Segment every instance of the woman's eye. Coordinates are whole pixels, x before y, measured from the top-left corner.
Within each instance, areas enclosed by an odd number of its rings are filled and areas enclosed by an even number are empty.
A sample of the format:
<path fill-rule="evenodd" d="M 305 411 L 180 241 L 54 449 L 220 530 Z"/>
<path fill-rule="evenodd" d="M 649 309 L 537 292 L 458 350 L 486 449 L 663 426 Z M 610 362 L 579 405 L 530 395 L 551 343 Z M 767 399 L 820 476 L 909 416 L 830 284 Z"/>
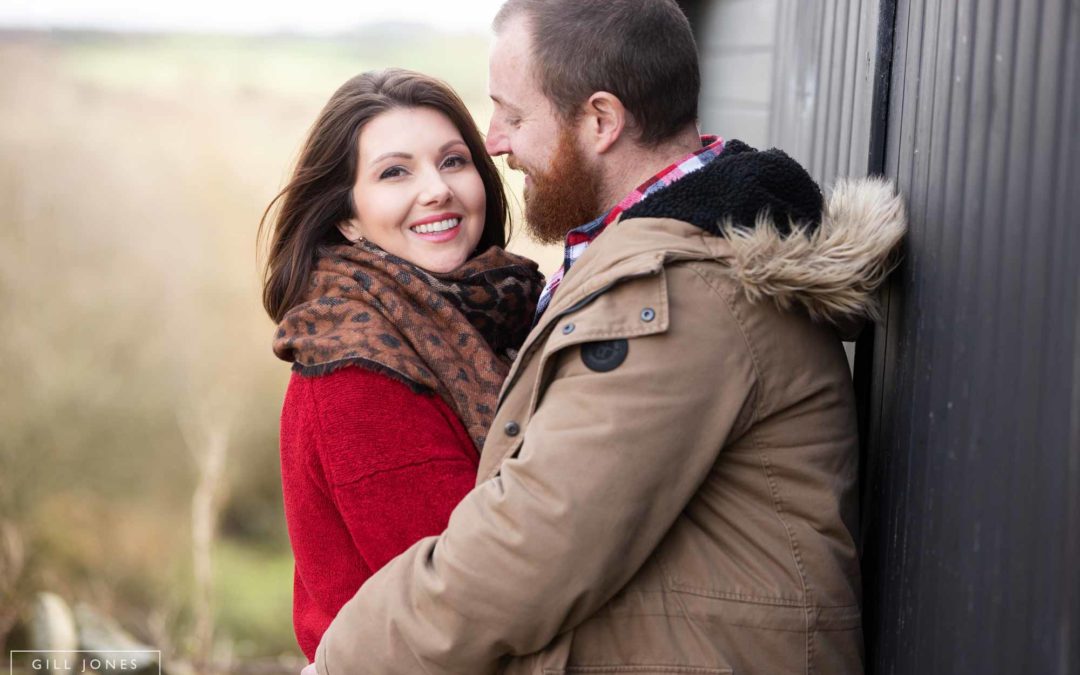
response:
<path fill-rule="evenodd" d="M 458 155 L 453 155 L 446 158 L 443 162 L 443 168 L 455 168 L 464 166 L 469 162 L 465 157 Z"/>
<path fill-rule="evenodd" d="M 396 166 L 395 167 L 391 167 L 383 171 L 379 176 L 380 180 L 385 179 L 398 177 L 404 175 L 404 168 Z"/>

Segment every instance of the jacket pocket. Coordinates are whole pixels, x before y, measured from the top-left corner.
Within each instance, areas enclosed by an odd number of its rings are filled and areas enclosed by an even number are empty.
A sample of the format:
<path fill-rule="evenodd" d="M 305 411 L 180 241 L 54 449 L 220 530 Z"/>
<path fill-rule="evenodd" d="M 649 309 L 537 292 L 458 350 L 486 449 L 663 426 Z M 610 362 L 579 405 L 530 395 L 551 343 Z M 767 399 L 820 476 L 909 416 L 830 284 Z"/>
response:
<path fill-rule="evenodd" d="M 799 570 L 780 542 L 776 532 L 759 529 L 755 533 L 770 546 L 748 541 L 744 533 L 731 528 L 721 529 L 724 523 L 707 521 L 704 517 L 694 518 L 695 509 L 700 508 L 701 503 L 692 503 L 671 528 L 655 554 L 666 591 L 697 598 L 745 604 L 761 611 L 792 610 L 797 629 L 805 628 L 803 614 L 807 603 L 803 593 Z M 706 512 L 735 514 L 734 505 L 708 500 Z M 717 491 L 707 483 L 697 497 L 706 501 Z M 731 485 L 732 492 L 739 486 Z M 712 531 L 704 530 L 707 525 Z"/>

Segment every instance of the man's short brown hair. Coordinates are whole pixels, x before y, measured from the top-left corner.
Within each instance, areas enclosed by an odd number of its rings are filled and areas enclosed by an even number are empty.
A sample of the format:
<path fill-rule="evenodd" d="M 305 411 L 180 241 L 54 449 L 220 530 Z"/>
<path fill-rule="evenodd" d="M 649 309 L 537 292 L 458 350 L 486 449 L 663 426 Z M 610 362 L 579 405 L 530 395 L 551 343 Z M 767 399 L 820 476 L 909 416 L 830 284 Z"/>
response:
<path fill-rule="evenodd" d="M 639 143 L 650 146 L 661 143 L 696 121 L 700 78 L 696 46 L 688 20 L 674 0 L 507 0 L 492 23 L 496 33 L 511 19 L 521 15 L 528 21 L 535 74 L 543 92 L 565 120 L 577 120 L 582 105 L 595 91 L 607 91 L 618 97 L 637 125 Z"/>

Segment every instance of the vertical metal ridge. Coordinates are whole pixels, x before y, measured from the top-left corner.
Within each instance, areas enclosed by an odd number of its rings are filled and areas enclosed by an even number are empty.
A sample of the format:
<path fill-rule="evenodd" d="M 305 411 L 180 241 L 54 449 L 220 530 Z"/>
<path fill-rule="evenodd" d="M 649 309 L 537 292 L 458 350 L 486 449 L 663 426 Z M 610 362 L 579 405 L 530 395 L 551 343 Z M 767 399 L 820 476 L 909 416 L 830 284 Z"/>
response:
<path fill-rule="evenodd" d="M 1071 385 L 1063 395 L 1069 420 L 1065 423 L 1067 439 L 1064 472 L 1067 500 L 1062 557 L 1065 565 L 1080 559 L 1080 433 L 1080 275 L 1075 272 L 1076 261 L 1080 256 L 1080 237 L 1076 225 L 1080 207 L 1080 87 L 1080 8 L 1073 4 L 1062 21 L 1062 62 L 1067 65 L 1059 72 L 1057 109 L 1062 113 L 1056 130 L 1060 139 L 1071 139 L 1070 144 L 1062 143 L 1054 167 L 1060 187 L 1056 193 L 1060 195 L 1054 213 L 1061 242 L 1054 241 L 1062 263 L 1060 275 L 1067 279 L 1069 269 L 1073 270 L 1073 284 L 1063 284 L 1058 310 L 1073 313 L 1072 336 L 1063 335 L 1061 341 L 1066 354 L 1071 347 L 1072 363 Z M 1060 644 L 1057 662 L 1060 672 L 1080 672 L 1080 578 L 1074 574 L 1066 574 L 1062 582 L 1061 594 L 1062 600 L 1057 619 L 1061 627 Z"/>
<path fill-rule="evenodd" d="M 964 325 L 961 319 L 965 305 L 964 262 L 972 259 L 966 245 L 972 234 L 964 225 L 964 195 L 967 187 L 968 137 L 965 131 L 970 113 L 972 96 L 969 88 L 962 88 L 950 96 L 948 114 L 943 126 L 947 137 L 942 144 L 944 155 L 942 162 L 945 179 L 939 214 L 941 221 L 955 225 L 946 228 L 951 250 L 955 252 L 946 268 L 948 293 L 942 311 L 943 323 L 938 329 L 946 334 L 956 334 L 958 329 Z M 973 42 L 968 36 L 972 32 L 964 19 L 964 10 L 971 4 L 965 0 L 954 4 L 951 22 L 951 50 L 948 84 L 971 80 Z M 941 389 L 934 407 L 947 415 L 957 407 L 954 399 L 961 398 L 955 388 L 954 369 L 947 370 L 947 386 Z M 959 438 L 953 425 L 944 427 L 942 441 L 948 449 L 948 457 L 955 464 L 961 460 L 957 445 Z M 966 352 L 962 343 L 949 349 L 949 359 L 954 363 L 966 360 Z"/>
<path fill-rule="evenodd" d="M 775 49 L 771 70 L 770 99 L 771 103 L 768 115 L 768 135 L 770 139 L 775 138 L 777 134 L 778 110 L 789 108 L 790 102 L 786 95 L 788 91 L 784 78 L 786 74 L 782 68 L 783 59 L 779 57 L 786 45 L 790 43 L 787 33 L 788 18 L 789 14 L 786 9 L 787 0 L 777 0 L 777 19 L 774 25 L 774 41 Z"/>
<path fill-rule="evenodd" d="M 979 127 L 970 123 L 978 94 L 976 87 L 978 68 L 977 12 L 971 0 L 962 0 L 956 10 L 954 49 L 967 41 L 960 60 L 962 106 L 959 122 L 951 122 L 948 131 L 961 144 L 955 160 L 959 170 L 950 193 L 956 196 L 957 262 L 955 266 L 956 282 L 954 288 L 956 300 L 947 329 L 951 334 L 962 336 L 973 321 L 972 299 L 980 294 L 974 281 L 978 268 L 977 248 L 981 232 L 970 215 L 969 200 L 981 190 L 981 185 L 973 184 L 968 169 L 985 152 L 985 139 L 970 140 Z M 971 412 L 977 404 L 978 384 L 973 382 L 969 369 L 975 361 L 975 353 L 961 339 L 958 350 L 951 356 L 959 372 L 959 379 L 950 382 L 950 399 L 955 420 L 945 441 L 961 467 L 971 461 L 972 446 L 968 442 L 980 416 Z M 978 545 L 982 526 L 978 507 L 969 501 L 956 506 L 961 512 L 960 519 L 969 524 L 963 536 L 957 538 L 953 555 L 962 556 L 968 550 Z M 961 590 L 956 597 L 967 606 L 974 606 L 977 585 L 972 579 L 959 580 Z M 976 656 L 963 651 L 953 660 L 958 671 L 971 670 L 975 667 L 971 662 Z"/>
<path fill-rule="evenodd" d="M 823 38 L 825 31 L 825 9 L 823 3 L 828 0 L 812 0 L 810 4 L 818 17 L 818 31 L 816 31 L 816 41 L 812 43 L 814 45 L 813 56 L 816 61 L 816 74 L 814 82 L 813 112 L 810 117 L 809 131 L 810 139 L 810 146 L 807 150 L 807 158 L 803 162 L 812 164 L 810 168 L 816 178 L 821 179 L 821 173 L 818 166 L 811 161 L 816 157 L 815 151 L 818 146 L 818 122 L 821 94 L 824 89 L 822 85 L 822 70 L 825 70 L 824 60 L 821 56 L 822 43 L 826 42 Z"/>
<path fill-rule="evenodd" d="M 865 35 L 864 24 L 867 0 L 859 0 L 854 13 L 854 19 L 856 23 L 854 30 L 849 27 L 849 32 L 853 33 L 855 37 L 852 50 L 854 54 L 854 62 L 852 66 L 852 86 L 850 95 L 846 97 L 842 107 L 843 121 L 840 129 L 847 129 L 846 135 L 841 131 L 840 135 L 846 149 L 846 165 L 850 168 L 859 165 L 860 158 L 856 158 L 857 148 L 856 130 L 859 126 L 854 113 L 858 104 L 859 86 L 859 64 L 861 63 L 862 41 Z"/>
<path fill-rule="evenodd" d="M 998 273 L 994 280 L 994 288 L 999 299 L 998 313 L 1020 317 L 1023 313 L 1022 272 L 1017 269 L 1016 260 L 1023 259 L 1025 242 L 1010 225 L 1018 210 L 1012 191 L 1016 186 L 1017 162 L 1023 162 L 1027 157 L 1016 155 L 1025 125 L 1017 120 L 1024 112 L 1021 98 L 1023 85 L 1021 81 L 1023 22 L 1017 5 L 1008 6 L 1013 12 L 1009 48 L 1002 60 L 1009 71 L 1008 83 L 1004 173 L 999 192 L 1001 196 L 996 226 L 999 235 L 997 253 Z M 1013 611 L 1019 620 L 1009 623 L 1021 631 L 1027 616 L 1027 598 L 1022 594 L 1014 594 L 1003 586 L 1008 582 L 1009 570 L 1017 563 L 1019 542 L 1014 542 L 1014 513 L 999 514 L 1000 522 L 994 523 L 993 530 L 1003 543 L 995 566 L 989 568 L 993 575 L 994 592 L 1002 598 L 1002 604 L 1009 601 L 1017 605 Z M 995 367 L 996 374 L 993 400 L 995 411 L 1011 410 L 1013 414 L 1023 403 L 1015 400 L 1017 388 L 1023 389 L 1016 380 L 1024 375 L 1021 368 Z M 995 341 L 999 366 L 1002 354 L 1007 353 L 1019 342 L 1019 321 L 995 321 Z M 996 438 L 1005 440 L 1001 447 L 1020 447 L 1016 435 L 1020 430 L 1006 419 L 994 419 Z M 1004 496 L 1010 500 L 1021 491 L 1021 474 L 1017 467 L 1009 467 L 1015 469 L 1006 473 Z M 1010 660 L 1007 648 L 994 640 L 995 661 L 1015 670 L 1019 665 Z M 1000 639 L 1001 622 L 988 622 L 991 637 Z M 1014 583 L 1023 584 L 1027 579 L 1017 578 Z M 1025 356 L 1019 352 L 1015 356 L 1022 361 Z M 1010 283 L 1003 283 L 1003 277 L 1009 279 Z"/>
<path fill-rule="evenodd" d="M 972 194 L 976 210 L 971 223 L 976 235 L 972 244 L 976 251 L 974 275 L 976 291 L 975 301 L 977 308 L 973 323 L 977 334 L 985 337 L 975 342 L 973 359 L 975 363 L 984 363 L 992 359 L 995 348 L 989 332 L 993 327 L 993 314 L 996 301 L 986 287 L 993 281 L 992 266 L 984 249 L 988 238 L 982 233 L 986 223 L 986 214 L 991 211 L 989 200 L 994 198 L 994 192 L 984 189 L 989 183 L 996 150 L 991 141 L 994 136 L 994 118 L 987 112 L 982 123 L 984 129 L 980 151 L 979 178 Z M 976 22 L 974 38 L 977 46 L 986 29 L 979 31 L 979 18 L 991 25 L 984 52 L 976 61 L 976 74 L 978 66 L 985 67 L 985 80 L 976 81 L 973 73 L 972 89 L 982 100 L 987 109 L 993 110 L 996 72 L 995 63 L 1000 23 L 997 19 L 1000 13 L 1000 2 L 1009 0 L 993 0 L 992 12 L 980 14 L 975 7 Z M 978 413 L 978 406 L 972 405 L 977 410 L 971 416 L 972 427 L 968 439 L 968 459 L 973 462 L 989 435 L 986 423 Z M 993 373 L 988 369 L 972 372 L 975 392 L 991 391 Z M 982 545 L 977 532 L 974 539 L 974 546 Z"/>
<path fill-rule="evenodd" d="M 961 297 L 960 310 L 954 318 L 953 330 L 959 333 L 961 327 L 976 324 L 975 315 L 982 297 L 977 283 L 979 267 L 978 248 L 982 201 L 978 198 L 985 186 L 986 156 L 990 130 L 989 123 L 967 123 L 975 117 L 975 107 L 983 89 L 977 76 L 986 59 L 979 59 L 978 13 L 972 0 L 963 0 L 963 6 L 969 15 L 966 34 L 969 46 L 965 112 L 964 117 L 966 129 L 962 133 L 964 148 L 962 160 L 964 180 L 959 187 L 961 198 L 959 219 L 965 245 L 960 253 Z M 978 374 L 973 374 L 965 367 L 965 378 L 958 393 L 962 423 L 958 423 L 958 435 L 966 442 L 960 457 L 965 461 L 971 461 L 978 430 L 978 416 L 971 413 L 972 401 L 978 388 Z M 962 352 L 964 366 L 977 361 L 977 347 L 968 349 L 966 345 Z M 968 171 L 971 166 L 976 167 L 974 171 Z M 981 128 L 982 134 L 975 135 Z"/>
<path fill-rule="evenodd" d="M 882 467 L 889 465 L 882 455 L 888 451 L 883 440 L 886 392 L 893 376 L 892 370 L 877 366 L 889 362 L 891 354 L 888 332 L 894 314 L 892 282 L 888 281 L 880 293 L 883 322 L 864 331 L 856 346 L 854 376 L 860 443 L 860 527 L 858 535 L 858 549 L 862 568 L 884 573 L 880 568 L 882 542 L 876 536 L 881 530 L 879 512 L 875 505 L 887 487 L 881 475 Z M 860 23 L 860 31 L 874 41 L 874 59 L 870 64 L 866 127 L 866 154 L 861 168 L 869 175 L 884 174 L 888 139 L 888 113 L 891 102 L 897 9 L 895 0 L 867 0 L 868 13 L 860 15 L 860 22 L 866 17 L 869 25 Z M 873 668 L 879 647 L 883 604 L 879 594 L 866 593 L 863 609 L 866 662 Z M 852 157 L 852 169 L 859 171 L 858 158 Z M 860 102 L 853 97 L 851 106 L 856 109 Z M 851 137 L 856 133 L 853 125 Z"/>
<path fill-rule="evenodd" d="M 931 376 L 925 356 L 926 346 L 923 338 L 926 332 L 926 322 L 932 318 L 926 310 L 928 285 L 912 277 L 912 270 L 922 268 L 920 259 L 926 248 L 909 246 L 908 265 L 904 270 L 904 301 L 916 310 L 911 315 L 911 346 L 903 352 L 901 366 L 912 375 L 902 380 L 903 386 L 898 390 L 896 403 L 901 411 L 902 447 L 907 447 L 913 454 L 905 464 L 904 486 L 911 496 L 904 501 L 910 507 L 913 497 L 919 505 L 926 504 L 926 446 L 922 402 L 918 395 L 924 382 Z M 910 123 L 905 124 L 911 136 L 906 172 L 897 177 L 909 196 L 909 224 L 911 235 L 909 241 L 921 241 L 926 235 L 926 211 L 925 188 L 929 178 L 924 182 L 921 178 L 921 163 L 925 154 L 925 107 L 932 102 L 926 91 L 933 81 L 927 74 L 933 63 L 933 56 L 927 45 L 933 45 L 933 35 L 928 43 L 926 22 L 927 0 L 913 0 L 910 4 L 913 9 L 908 27 L 909 45 L 908 55 L 912 63 L 911 71 L 916 74 L 914 95 L 909 104 L 911 108 L 900 113 L 904 118 L 911 117 Z M 904 581 L 913 596 L 912 603 L 917 607 L 926 588 L 923 578 L 923 569 L 929 561 L 913 554 L 906 565 Z M 922 516 L 903 531 L 904 550 L 901 555 L 907 557 L 908 540 L 921 540 L 928 524 L 926 509 L 918 508 Z M 911 624 L 910 638 L 915 645 L 920 641 L 922 622 L 933 615 L 924 615 L 907 609 L 905 620 Z M 896 513 L 897 520 L 904 518 L 902 513 Z"/>
<path fill-rule="evenodd" d="M 918 33 L 916 99 L 913 108 L 915 136 L 908 185 L 912 222 L 920 228 L 920 238 L 929 244 L 913 250 L 909 271 L 917 267 L 927 271 L 936 283 L 941 270 L 933 263 L 940 249 L 940 232 L 927 227 L 932 206 L 929 198 L 931 178 L 930 163 L 935 138 L 931 132 L 937 101 L 937 81 L 934 75 L 937 65 L 940 25 L 936 18 L 940 11 L 941 3 L 922 0 L 919 4 L 918 22 L 910 27 Z M 934 504 L 935 483 L 927 479 L 935 464 L 935 458 L 928 452 L 934 423 L 925 392 L 934 375 L 933 354 L 937 296 L 933 291 L 935 284 L 909 280 L 914 305 L 917 309 L 914 331 L 915 339 L 912 352 L 913 384 L 905 390 L 909 421 L 906 427 L 906 443 L 914 454 L 908 464 L 908 486 L 921 508 L 921 515 L 910 533 L 915 540 L 932 537 L 937 524 L 938 510 L 925 507 Z M 937 557 L 913 555 L 908 566 L 912 573 L 911 602 L 915 608 L 924 604 L 938 591 L 934 586 Z M 914 644 L 926 644 L 926 636 L 933 634 L 937 617 L 931 613 L 908 612 Z"/>
<path fill-rule="evenodd" d="M 942 502 L 941 485 L 930 476 L 939 475 L 954 480 L 959 466 L 949 440 L 949 426 L 952 369 L 945 365 L 952 360 L 955 345 L 946 326 L 954 311 L 956 278 L 954 260 L 958 250 L 959 228 L 947 227 L 929 229 L 936 239 L 927 238 L 927 254 L 922 264 L 939 271 L 934 280 L 938 292 L 927 293 L 929 306 L 924 309 L 933 317 L 923 340 L 932 385 L 922 398 L 926 433 L 924 442 L 927 448 L 941 448 L 936 452 L 927 451 L 924 458 L 923 501 L 930 515 L 924 537 L 940 540 L 942 531 L 949 527 L 949 516 L 933 506 Z M 956 104 L 952 85 L 957 73 L 956 49 L 958 3 L 939 5 L 930 20 L 936 25 L 932 64 L 933 75 L 927 134 L 923 157 L 927 184 L 925 188 L 925 224 L 945 222 L 948 217 L 950 186 L 955 179 L 950 170 L 952 153 L 950 129 Z M 932 568 L 926 576 L 924 597 L 936 597 L 952 585 L 961 582 L 946 561 L 956 555 L 957 541 L 945 542 L 939 554 L 929 561 Z M 943 618 L 931 613 L 916 638 L 934 646 L 929 656 L 934 662 L 958 672 L 969 669 L 960 654 L 960 663 L 932 640 Z"/>
<path fill-rule="evenodd" d="M 878 0 L 878 7 L 876 62 L 873 66 L 873 84 L 871 88 L 869 142 L 866 172 L 872 175 L 883 175 L 885 170 L 888 121 L 888 113 L 892 92 L 892 86 L 897 8 L 897 0 Z"/>
<path fill-rule="evenodd" d="M 833 65 L 831 69 L 831 84 L 826 106 L 826 123 L 823 128 L 829 151 L 824 153 L 825 167 L 821 174 L 834 177 L 840 170 L 841 147 L 839 142 L 840 126 L 844 107 L 842 103 L 848 77 L 847 56 L 850 33 L 848 26 L 848 18 L 850 11 L 850 2 L 838 2 L 834 4 L 833 37 L 830 57 Z"/>
<path fill-rule="evenodd" d="M 1026 440 L 1027 429 L 1036 429 L 1035 440 L 1030 449 L 1030 462 L 1022 464 L 1016 472 L 1023 479 L 1021 486 L 1039 479 L 1038 467 L 1049 465 L 1053 450 L 1045 446 L 1047 426 L 1055 423 L 1046 413 L 1055 412 L 1056 403 L 1047 397 L 1047 388 L 1056 389 L 1052 375 L 1046 377 L 1044 353 L 1021 346 L 1039 342 L 1043 321 L 1052 314 L 1047 306 L 1054 301 L 1044 278 L 1053 254 L 1049 246 L 1053 233 L 1052 225 L 1026 230 L 1020 255 L 1021 273 L 1019 294 L 1026 316 L 1018 325 L 1020 386 L 1029 394 L 1019 399 L 1017 407 L 1017 423 L 1011 433 L 1017 445 Z M 1046 64 L 1045 49 L 1053 43 L 1052 32 L 1046 31 L 1046 1 L 1037 0 L 1023 35 L 1031 46 L 1031 59 L 1024 77 L 1028 84 L 1026 91 L 1026 123 L 1023 127 L 1023 146 L 1029 147 L 1017 185 L 1018 199 L 1024 204 L 1023 211 L 1030 212 L 1032 205 L 1053 198 L 1046 181 L 1050 178 L 1043 164 L 1052 165 L 1056 150 L 1045 145 L 1040 129 L 1044 108 L 1042 74 Z M 1014 510 L 1009 521 L 1021 548 L 1042 547 L 1047 558 L 1047 575 L 1027 576 L 1021 599 L 1027 639 L 1041 662 L 1047 662 L 1053 653 L 1053 638 L 1038 627 L 1037 617 L 1049 611 L 1055 601 L 1053 589 L 1046 585 L 1047 578 L 1061 576 L 1052 570 L 1058 566 L 1061 537 L 1044 538 L 1042 528 L 1027 527 L 1025 514 Z M 1034 509 L 1043 512 L 1062 490 L 1059 471 L 1042 478 L 1043 486 L 1034 497 Z M 1014 551 L 1013 558 L 1017 565 L 1024 563 L 1025 555 Z M 1039 386 L 1045 381 L 1048 387 Z"/>

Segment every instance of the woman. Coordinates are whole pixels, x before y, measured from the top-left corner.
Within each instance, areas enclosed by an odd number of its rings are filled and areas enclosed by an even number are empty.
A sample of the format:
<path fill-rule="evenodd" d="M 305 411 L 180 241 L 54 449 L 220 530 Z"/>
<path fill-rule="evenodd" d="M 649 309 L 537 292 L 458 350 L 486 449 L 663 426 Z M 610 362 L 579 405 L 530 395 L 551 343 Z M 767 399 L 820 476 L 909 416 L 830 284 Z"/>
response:
<path fill-rule="evenodd" d="M 331 97 L 309 135 L 292 178 L 263 216 L 265 226 L 274 208 L 264 289 L 264 308 L 279 325 L 274 344 L 275 355 L 294 364 L 281 418 L 281 463 L 286 516 L 295 558 L 294 625 L 302 651 L 311 659 L 323 633 L 340 608 L 370 575 L 420 538 L 443 531 L 453 506 L 473 487 L 479 450 L 494 412 L 496 398 L 515 351 L 528 332 L 542 280 L 534 263 L 504 251 L 507 208 L 500 178 L 461 99 L 443 82 L 409 71 L 392 69 L 362 74 L 348 81 Z"/>

